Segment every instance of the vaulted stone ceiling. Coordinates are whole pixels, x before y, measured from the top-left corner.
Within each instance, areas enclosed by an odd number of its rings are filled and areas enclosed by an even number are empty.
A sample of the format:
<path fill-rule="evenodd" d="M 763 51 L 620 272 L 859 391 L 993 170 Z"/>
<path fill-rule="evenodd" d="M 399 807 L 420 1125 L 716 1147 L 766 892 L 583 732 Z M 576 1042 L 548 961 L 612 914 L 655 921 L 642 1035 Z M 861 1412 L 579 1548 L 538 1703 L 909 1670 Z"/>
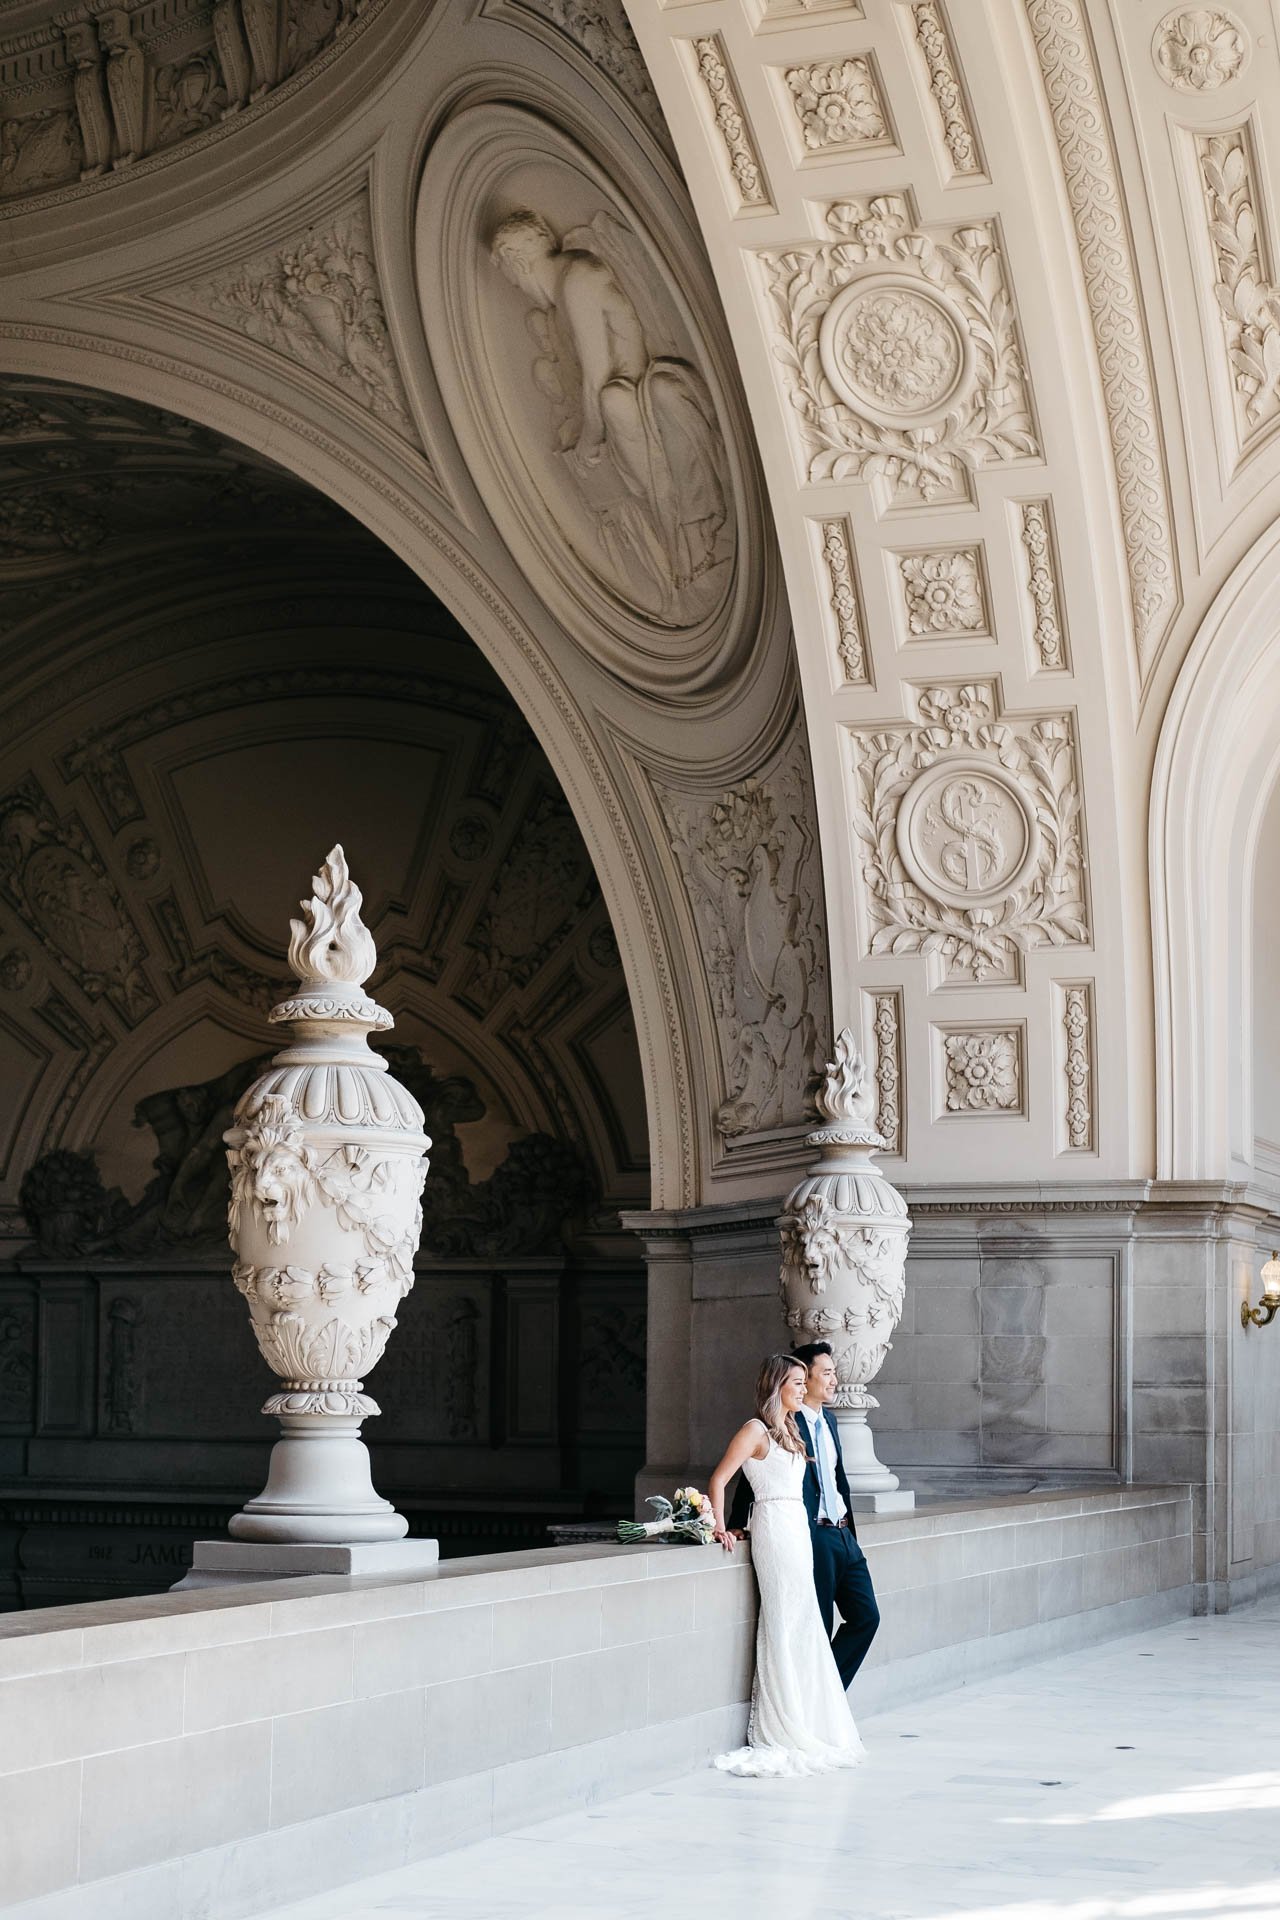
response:
<path fill-rule="evenodd" d="M 618 955 L 587 851 L 544 753 L 480 653 L 421 584 L 342 510 L 281 471 L 201 428 L 141 404 L 44 380 L 0 382 L 0 649 L 8 692 L 0 718 L 0 1073 L 5 1085 L 0 1170 L 13 1233 L 24 1176 L 60 1148 L 93 1154 L 106 1199 L 88 1200 L 74 1237 L 152 1249 L 211 1234 L 218 1218 L 217 1112 L 270 1039 L 263 1015 L 284 989 L 282 953 L 292 902 L 331 842 L 344 841 L 382 953 L 375 987 L 399 1017 L 395 1043 L 415 1050 L 442 1173 L 475 1232 L 501 1230 L 483 1190 L 519 1142 L 540 1134 L 578 1158 L 597 1201 L 644 1198 L 645 1136 L 638 1059 Z"/>

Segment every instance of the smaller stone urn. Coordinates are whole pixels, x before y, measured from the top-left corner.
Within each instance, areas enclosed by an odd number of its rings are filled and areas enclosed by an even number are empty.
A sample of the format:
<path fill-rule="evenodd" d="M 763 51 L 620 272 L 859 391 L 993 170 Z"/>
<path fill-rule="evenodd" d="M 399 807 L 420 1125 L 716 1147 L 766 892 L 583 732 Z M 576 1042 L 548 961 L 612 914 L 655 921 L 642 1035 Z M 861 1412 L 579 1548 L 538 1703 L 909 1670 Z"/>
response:
<path fill-rule="evenodd" d="M 816 1103 L 826 1122 L 807 1138 L 821 1152 L 809 1175 L 791 1191 L 778 1222 L 782 1237 L 781 1289 L 793 1345 L 826 1339 L 831 1345 L 839 1383 L 834 1405 L 851 1492 L 866 1505 L 913 1505 L 914 1495 L 896 1493 L 898 1478 L 878 1461 L 866 1415 L 879 1404 L 866 1388 L 882 1364 L 903 1307 L 909 1219 L 904 1199 L 870 1159 L 885 1143 L 875 1128 L 871 1077 L 848 1028 L 841 1032 Z"/>
<path fill-rule="evenodd" d="M 228 1527 L 237 1540 L 277 1543 L 352 1544 L 400 1540 L 408 1524 L 374 1489 L 360 1424 L 379 1407 L 363 1392 L 363 1378 L 384 1352 L 399 1302 L 412 1289 L 428 1146 L 420 1107 L 366 1044 L 369 1031 L 390 1029 L 392 1017 L 362 991 L 377 959 L 373 939 L 359 917 L 362 900 L 337 845 L 313 882 L 313 894 L 291 925 L 289 964 L 299 980 L 299 992 L 271 1010 L 270 1021 L 290 1029 L 291 1041 L 240 1100 L 226 1138 L 231 1179 L 229 1223 L 236 1286 L 248 1302 L 257 1345 L 283 1384 L 262 1409 L 278 1418 L 283 1435 L 273 1449 L 267 1486 Z"/>

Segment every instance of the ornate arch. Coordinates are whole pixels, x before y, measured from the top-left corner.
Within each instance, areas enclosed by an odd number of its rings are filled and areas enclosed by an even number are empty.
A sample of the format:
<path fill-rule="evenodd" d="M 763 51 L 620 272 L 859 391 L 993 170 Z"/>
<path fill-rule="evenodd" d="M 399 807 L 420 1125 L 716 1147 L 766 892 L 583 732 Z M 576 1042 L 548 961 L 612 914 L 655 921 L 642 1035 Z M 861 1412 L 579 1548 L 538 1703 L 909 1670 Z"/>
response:
<path fill-rule="evenodd" d="M 273 399 L 266 399 L 224 368 L 216 372 L 150 348 L 115 340 L 108 344 L 64 327 L 0 324 L 0 372 L 43 376 L 148 402 L 212 429 L 272 460 L 344 508 L 381 540 L 427 585 L 480 648 L 519 705 L 551 760 L 591 852 L 613 920 L 635 1014 L 646 1087 L 655 1205 L 686 1205 L 700 1197 L 699 1135 L 683 1020 L 674 979 L 671 942 L 679 943 L 678 921 L 671 926 L 669 904 L 651 880 L 635 828 L 580 706 L 560 678 L 537 634 L 541 612 L 509 566 L 501 580 L 476 555 L 424 486 L 412 489 L 373 464 L 341 433 L 342 417 L 335 409 L 328 432 L 314 424 L 314 410 L 293 402 L 288 376 L 276 368 Z"/>
<path fill-rule="evenodd" d="M 1156 1006 L 1157 1176 L 1170 1179 L 1240 1178 L 1252 1172 L 1252 1095 L 1250 1049 L 1252 886 L 1258 830 L 1280 762 L 1280 526 L 1272 526 L 1235 568 L 1209 609 L 1178 676 L 1160 732 L 1153 777 L 1149 838 Z"/>

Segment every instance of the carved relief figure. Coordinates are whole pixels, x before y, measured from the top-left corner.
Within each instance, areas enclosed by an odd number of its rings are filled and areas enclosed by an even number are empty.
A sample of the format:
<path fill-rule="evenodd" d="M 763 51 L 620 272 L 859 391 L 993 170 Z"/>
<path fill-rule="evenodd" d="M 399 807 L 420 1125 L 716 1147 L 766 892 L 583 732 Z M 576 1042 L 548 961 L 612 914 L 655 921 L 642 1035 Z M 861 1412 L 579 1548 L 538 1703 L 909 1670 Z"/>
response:
<path fill-rule="evenodd" d="M 215 47 L 227 95 L 224 116 L 242 108 L 249 100 L 252 82 L 251 57 L 236 0 L 215 0 L 211 21 Z"/>
<path fill-rule="evenodd" d="M 83 22 L 68 27 L 65 34 L 66 51 L 74 70 L 73 94 L 81 132 L 83 152 L 82 179 L 89 179 L 101 174 L 110 162 L 112 150 L 112 133 L 103 68 L 102 50 L 91 22 Z"/>
<path fill-rule="evenodd" d="M 113 8 L 101 15 L 98 24 L 100 40 L 107 56 L 106 81 L 116 130 L 117 154 L 113 164 L 118 167 L 130 164 L 146 149 L 144 133 L 146 68 L 144 55 L 132 38 L 128 12 L 123 8 Z"/>
<path fill-rule="evenodd" d="M 810 1091 L 825 1049 L 825 935 L 817 902 L 819 891 L 807 777 L 797 744 L 788 759 L 765 779 L 748 779 L 706 804 L 662 802 L 701 935 L 729 1091 L 715 1118 L 719 1132 L 730 1137 L 807 1119 Z"/>
<path fill-rule="evenodd" d="M 494 264 L 530 302 L 526 325 L 536 350 L 531 376 L 555 412 L 557 451 L 593 519 L 599 552 L 591 558 L 627 597 L 670 624 L 691 624 L 714 600 L 705 583 L 728 559 L 725 457 L 712 400 L 699 371 L 675 352 L 645 286 L 653 271 L 622 222 L 605 211 L 559 238 L 542 214 L 523 209 L 502 220 L 491 239 Z"/>

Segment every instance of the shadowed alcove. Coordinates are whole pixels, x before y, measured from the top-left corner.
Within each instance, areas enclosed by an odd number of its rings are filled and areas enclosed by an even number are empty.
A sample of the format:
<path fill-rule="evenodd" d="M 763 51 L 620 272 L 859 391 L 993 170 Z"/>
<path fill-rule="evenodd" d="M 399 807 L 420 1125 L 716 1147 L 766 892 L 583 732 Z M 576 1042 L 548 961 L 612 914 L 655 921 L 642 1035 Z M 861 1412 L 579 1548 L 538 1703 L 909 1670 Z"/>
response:
<path fill-rule="evenodd" d="M 423 1106 L 433 1145 L 417 1280 L 373 1385 L 385 1413 L 369 1429 L 380 1486 L 447 1552 L 542 1539 L 548 1519 L 628 1506 L 644 1431 L 643 1273 L 616 1215 L 648 1198 L 644 1095 L 632 1016 L 616 944 L 589 855 L 548 759 L 494 670 L 424 586 L 341 510 L 286 474 L 202 428 L 135 402 L 35 379 L 9 379 L 0 395 L 0 635 L 8 694 L 0 730 L 0 1504 L 0 1605 L 27 1605 L 170 1584 L 195 1532 L 217 1527 L 260 1481 L 273 1432 L 258 1410 L 271 1382 L 228 1274 L 222 1134 L 236 1099 L 274 1047 L 265 1014 L 289 990 L 283 959 L 289 914 L 330 844 L 343 841 L 380 953 L 372 988 L 397 1018 L 388 1059 Z"/>

